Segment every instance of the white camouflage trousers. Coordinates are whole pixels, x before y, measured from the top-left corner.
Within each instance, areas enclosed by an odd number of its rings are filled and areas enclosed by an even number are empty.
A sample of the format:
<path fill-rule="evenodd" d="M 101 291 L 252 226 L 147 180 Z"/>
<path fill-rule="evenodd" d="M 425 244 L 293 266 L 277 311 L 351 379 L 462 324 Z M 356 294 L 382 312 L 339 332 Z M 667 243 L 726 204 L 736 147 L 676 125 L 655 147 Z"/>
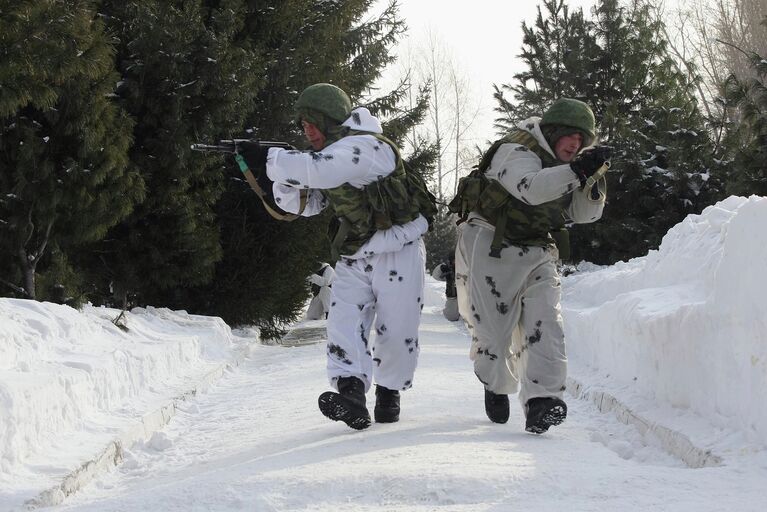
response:
<path fill-rule="evenodd" d="M 425 266 L 424 242 L 420 239 L 404 246 L 401 250 L 353 260 L 342 258 L 335 266 L 336 278 L 331 288 L 332 294 L 328 320 L 327 367 L 330 384 L 337 389 L 337 378 L 353 376 L 363 380 L 366 392 L 374 382 L 391 390 L 405 390 L 411 387 L 419 353 L 418 331 L 423 301 Z M 370 340 L 370 332 L 374 322 L 375 336 Z"/>
<path fill-rule="evenodd" d="M 531 397 L 561 397 L 565 388 L 567 363 L 560 303 L 561 292 L 559 275 L 556 266 L 558 254 L 555 248 L 509 246 L 503 249 L 500 258 L 489 257 L 494 230 L 470 221 L 461 225 L 456 251 L 456 281 L 459 310 L 472 335 L 470 357 L 474 363 L 475 374 L 488 390 L 498 394 L 512 394 L 519 391 L 519 399 L 523 406 Z"/>

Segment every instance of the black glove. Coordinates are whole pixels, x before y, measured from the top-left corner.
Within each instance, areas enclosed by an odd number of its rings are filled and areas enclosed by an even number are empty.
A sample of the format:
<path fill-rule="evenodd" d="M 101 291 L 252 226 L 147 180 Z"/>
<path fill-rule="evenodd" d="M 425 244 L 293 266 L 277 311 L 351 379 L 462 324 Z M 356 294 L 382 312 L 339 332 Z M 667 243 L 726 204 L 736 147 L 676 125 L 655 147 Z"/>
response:
<path fill-rule="evenodd" d="M 606 162 L 610 160 L 613 147 L 608 146 L 597 146 L 587 149 L 578 155 L 569 163 L 572 170 L 580 180 L 581 186 L 585 185 L 587 179 L 591 176 Z"/>
<path fill-rule="evenodd" d="M 257 141 L 241 141 L 237 143 L 237 151 L 244 159 L 251 171 L 258 177 L 266 175 L 266 161 L 269 149 L 269 146 L 263 146 Z"/>

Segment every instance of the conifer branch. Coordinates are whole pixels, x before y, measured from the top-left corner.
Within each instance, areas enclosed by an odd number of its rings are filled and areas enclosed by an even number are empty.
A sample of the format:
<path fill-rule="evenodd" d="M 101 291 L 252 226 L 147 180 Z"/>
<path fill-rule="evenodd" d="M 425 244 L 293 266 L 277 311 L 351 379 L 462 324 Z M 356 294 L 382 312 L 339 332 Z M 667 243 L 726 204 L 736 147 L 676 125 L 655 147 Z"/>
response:
<path fill-rule="evenodd" d="M 0 283 L 4 284 L 18 293 L 22 294 L 23 295 L 28 298 L 31 298 L 31 296 L 25 289 L 14 284 L 6 280 L 2 279 L 0 279 Z"/>

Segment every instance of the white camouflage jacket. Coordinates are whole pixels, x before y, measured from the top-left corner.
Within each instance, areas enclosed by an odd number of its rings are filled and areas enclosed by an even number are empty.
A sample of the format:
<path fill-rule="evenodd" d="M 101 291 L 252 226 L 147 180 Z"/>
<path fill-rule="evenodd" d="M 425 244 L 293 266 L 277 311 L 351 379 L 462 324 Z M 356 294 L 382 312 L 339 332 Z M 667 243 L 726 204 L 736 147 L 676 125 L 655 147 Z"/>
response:
<path fill-rule="evenodd" d="M 574 223 L 591 223 L 601 218 L 606 198 L 606 182 L 603 177 L 598 183 L 599 199 L 591 199 L 590 190 L 581 189 L 579 180 L 568 164 L 544 168 L 540 157 L 531 151 L 519 151 L 520 144 L 508 143 L 501 145 L 493 157 L 490 166 L 486 172 L 486 176 L 501 183 L 510 194 L 528 204 L 537 205 L 555 200 L 565 195 L 574 189 L 571 201 L 564 214 Z M 518 124 L 517 128 L 532 134 L 543 150 L 557 158 L 540 130 L 540 117 L 532 117 Z M 492 228 L 478 213 L 472 213 L 470 218 L 481 222 Z"/>
<path fill-rule="evenodd" d="M 300 191 L 308 191 L 306 206 L 301 215 L 308 216 L 316 215 L 329 205 L 322 192 L 323 189 L 332 189 L 347 183 L 359 189 L 393 172 L 396 165 L 396 154 L 387 144 L 380 144 L 377 138 L 370 135 L 353 135 L 342 138 L 319 151 L 303 152 L 273 148 L 269 150 L 266 168 L 268 178 L 274 182 L 273 191 L 276 202 L 282 210 L 291 213 L 299 213 Z M 417 240 L 428 230 L 428 222 L 422 215 L 413 221 L 385 230 L 379 230 L 354 254 L 344 256 L 355 260 L 366 254 L 375 254 L 398 251 L 407 243 Z M 353 109 L 351 116 L 342 124 L 356 130 L 382 133 L 381 123 L 365 107 Z"/>

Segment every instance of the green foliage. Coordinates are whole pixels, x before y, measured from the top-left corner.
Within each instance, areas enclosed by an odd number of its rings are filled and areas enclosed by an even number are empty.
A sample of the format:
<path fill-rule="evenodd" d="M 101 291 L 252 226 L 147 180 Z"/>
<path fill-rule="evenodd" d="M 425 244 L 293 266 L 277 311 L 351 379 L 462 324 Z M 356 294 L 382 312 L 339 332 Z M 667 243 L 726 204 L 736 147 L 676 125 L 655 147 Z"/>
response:
<path fill-rule="evenodd" d="M 602 219 L 594 224 L 574 226 L 572 232 L 573 261 L 584 259 L 600 263 L 610 263 L 646 254 L 648 250 L 657 248 L 666 232 L 690 213 L 698 213 L 719 194 L 717 182 L 709 179 L 712 160 L 711 147 L 703 117 L 698 109 L 692 84 L 677 68 L 666 50 L 661 21 L 653 18 L 649 4 L 637 0 L 622 8 L 615 0 L 603 0 L 595 9 L 594 30 L 601 52 L 597 54 L 599 85 L 593 92 L 606 142 L 616 148 L 612 171 L 608 175 L 608 202 Z"/>
<path fill-rule="evenodd" d="M 221 2 L 220 8 L 206 8 L 199 2 L 168 2 L 160 0 L 106 1 L 99 6 L 117 40 L 117 67 L 122 77 L 116 92 L 118 101 L 136 120 L 130 160 L 145 181 L 148 192 L 146 199 L 118 226 L 85 257 L 103 301 L 109 301 L 110 288 L 133 295 L 135 304 L 163 304 L 179 298 L 179 291 L 186 287 L 208 283 L 213 277 L 215 264 L 222 256 L 215 206 L 224 187 L 219 159 L 191 153 L 190 143 L 200 140 L 212 140 L 223 129 L 242 124 L 245 112 L 253 105 L 250 91 L 256 84 L 260 60 L 232 43 L 242 25 L 239 2 Z M 114 298 L 121 306 L 124 296 Z"/>
<path fill-rule="evenodd" d="M 385 120 L 385 133 L 397 142 L 425 115 L 428 97 L 422 90 L 414 108 L 401 108 L 403 87 L 370 99 L 370 86 L 394 58 L 389 49 L 405 29 L 394 1 L 377 17 L 366 16 L 375 0 L 318 3 L 310 0 L 181 0 L 17 1 L 0 0 L 0 51 L 0 118 L 2 125 L 0 228 L 3 238 L 0 276 L 6 293 L 34 297 L 34 278 L 39 275 L 41 296 L 74 304 L 83 299 L 115 306 L 153 304 L 220 316 L 232 324 L 257 324 L 265 335 L 277 335 L 284 323 L 294 320 L 307 298 L 306 276 L 328 255 L 327 215 L 284 224 L 269 217 L 230 157 L 192 153 L 189 144 L 233 137 L 276 139 L 304 146 L 303 136 L 295 122 L 292 107 L 300 91 L 312 83 L 331 82 L 347 91 L 355 104 L 364 104 Z M 422 142 L 407 160 L 427 178 L 436 156 L 432 147 Z"/>
<path fill-rule="evenodd" d="M 54 298 L 36 291 L 36 275 L 45 270 L 49 248 L 54 246 L 66 251 L 103 237 L 108 229 L 127 215 L 144 194 L 142 179 L 128 166 L 127 153 L 131 140 L 132 121 L 110 100 L 117 77 L 113 70 L 113 48 L 90 2 L 23 1 L 2 3 L 0 22 L 0 51 L 4 57 L 0 63 L 0 227 L 3 241 L 0 260 L 4 262 L 0 277 L 6 286 L 22 297 L 46 299 Z"/>
<path fill-rule="evenodd" d="M 78 271 L 69 261 L 67 255 L 55 246 L 49 252 L 46 261 L 45 269 L 39 273 L 37 284 L 38 296 L 45 300 L 78 308 L 86 301 L 87 297 L 88 286 L 83 273 Z"/>

